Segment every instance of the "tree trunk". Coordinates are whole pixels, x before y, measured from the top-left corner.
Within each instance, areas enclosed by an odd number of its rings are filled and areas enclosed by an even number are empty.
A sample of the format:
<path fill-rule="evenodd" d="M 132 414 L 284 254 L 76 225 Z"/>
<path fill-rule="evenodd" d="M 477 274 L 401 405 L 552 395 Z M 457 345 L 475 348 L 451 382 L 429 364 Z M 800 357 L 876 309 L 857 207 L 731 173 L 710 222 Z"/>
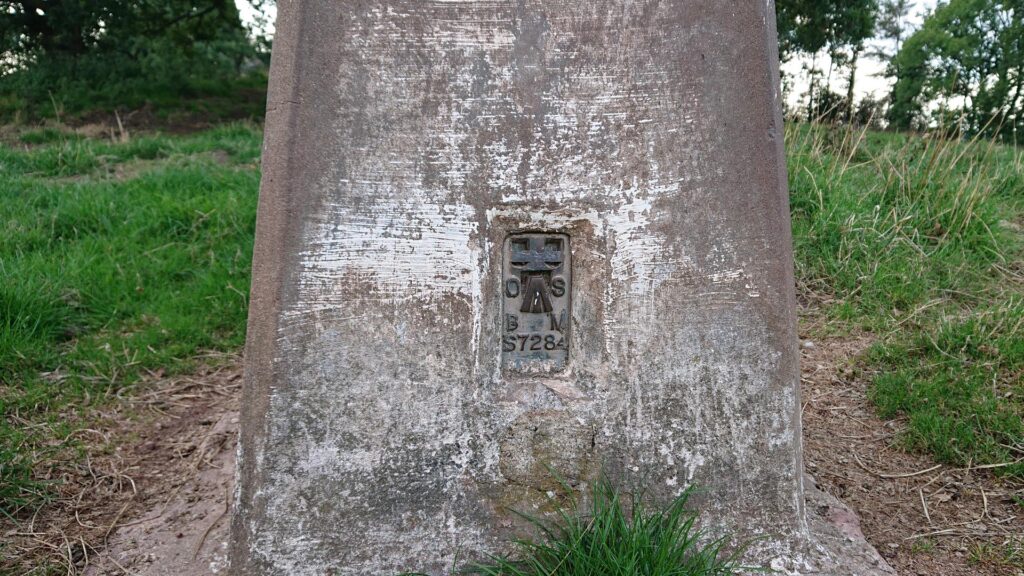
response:
<path fill-rule="evenodd" d="M 1022 89 L 1022 85 L 1024 85 L 1024 65 L 1017 67 L 1016 83 L 1013 98 L 1010 100 L 1008 113 L 1012 115 L 1013 121 L 1012 127 L 1013 139 L 1013 143 L 1017 145 L 1017 130 L 1022 124 L 1022 116 L 1024 116 L 1024 110 L 1020 110 L 1024 104 L 1020 100 Z"/>
<path fill-rule="evenodd" d="M 809 73 L 807 120 L 809 122 L 814 122 L 814 103 L 815 81 L 816 64 L 817 58 L 817 52 L 812 57 L 811 67 Z"/>
<path fill-rule="evenodd" d="M 853 49 L 850 65 L 850 74 L 848 84 L 846 103 L 846 118 L 847 124 L 853 124 L 855 84 L 859 57 L 863 47 L 859 45 Z"/>

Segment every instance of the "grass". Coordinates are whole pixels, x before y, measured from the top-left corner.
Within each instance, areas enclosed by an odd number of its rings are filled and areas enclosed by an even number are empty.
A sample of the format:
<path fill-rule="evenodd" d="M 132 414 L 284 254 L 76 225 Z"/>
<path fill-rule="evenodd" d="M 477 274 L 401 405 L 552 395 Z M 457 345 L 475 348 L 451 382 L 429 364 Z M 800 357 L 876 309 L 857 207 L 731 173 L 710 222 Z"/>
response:
<path fill-rule="evenodd" d="M 737 561 L 743 550 L 727 552 L 728 538 L 713 539 L 697 528 L 698 514 L 687 507 L 692 490 L 685 491 L 665 507 L 649 507 L 638 494 L 625 497 L 606 482 L 600 482 L 593 488 L 589 510 L 581 510 L 577 499 L 570 498 L 567 505 L 556 503 L 555 522 L 529 516 L 523 516 L 534 528 L 539 538 L 516 540 L 514 553 L 508 556 L 492 556 L 488 561 L 472 564 L 454 573 L 484 576 L 630 576 L 641 574 L 648 576 L 727 576 L 750 570 Z"/>
<path fill-rule="evenodd" d="M 0 423 L 0 511 L 10 516 L 45 499 L 51 491 L 39 481 L 71 429 L 84 424 L 74 417 L 133 384 L 147 370 L 186 371 L 192 366 L 191 357 L 204 350 L 235 350 L 243 344 L 256 199 L 261 134 L 257 127 L 238 123 L 189 137 L 148 136 L 121 143 L 55 136 L 46 130 L 21 137 L 42 145 L 32 148 L 0 147 L 0 290 L 0 409 L 5 417 Z"/>
<path fill-rule="evenodd" d="M 792 209 L 798 274 L 804 294 L 823 296 L 833 329 L 874 332 L 878 340 L 865 359 L 865 368 L 874 375 L 870 395 L 884 418 L 903 418 L 907 422 L 901 440 L 908 449 L 929 451 L 942 463 L 991 467 L 995 472 L 1024 477 L 1024 239 L 1020 228 L 1024 196 L 1024 154 L 1019 150 L 983 142 L 962 142 L 805 125 L 791 128 L 789 137 Z"/>
<path fill-rule="evenodd" d="M 983 564 L 999 566 L 1003 566 L 1012 569 L 1018 569 L 1024 565 L 1024 557 L 1020 546 L 994 544 L 990 542 L 974 542 L 969 546 L 968 553 L 968 558 L 971 563 L 976 565 Z"/>
<path fill-rule="evenodd" d="M 201 350 L 237 350 L 243 342 L 257 189 L 261 130 L 249 124 L 232 124 L 190 136 L 144 136 L 122 142 L 88 139 L 56 126 L 23 132 L 16 143 L 0 147 L 0 406 L 0 512 L 23 515 L 52 494 L 45 482 L 64 438 L 83 422 L 76 416 L 130 387 L 147 370 L 187 371 L 192 357 Z M 955 465 L 984 465 L 1000 473 L 1024 478 L 1024 343 L 1024 217 L 1024 154 L 1015 149 L 981 142 L 955 142 L 798 124 L 787 133 L 797 270 L 802 294 L 819 299 L 830 331 L 871 331 L 877 342 L 861 364 L 872 380 L 871 396 L 883 416 L 905 420 L 904 445 Z"/>

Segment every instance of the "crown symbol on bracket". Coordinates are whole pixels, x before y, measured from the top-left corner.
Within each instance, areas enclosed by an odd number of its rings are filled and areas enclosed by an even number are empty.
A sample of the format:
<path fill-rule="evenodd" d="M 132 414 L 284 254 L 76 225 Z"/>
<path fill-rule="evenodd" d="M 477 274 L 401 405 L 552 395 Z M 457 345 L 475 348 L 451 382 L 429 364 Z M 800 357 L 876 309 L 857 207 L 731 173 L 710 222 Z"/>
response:
<path fill-rule="evenodd" d="M 520 309 L 521 313 L 547 313 L 553 310 L 550 294 L 551 272 L 562 266 L 563 258 L 562 240 L 557 238 L 542 238 L 532 237 L 512 240 L 510 264 L 512 268 L 520 272 L 524 288 L 522 305 Z"/>

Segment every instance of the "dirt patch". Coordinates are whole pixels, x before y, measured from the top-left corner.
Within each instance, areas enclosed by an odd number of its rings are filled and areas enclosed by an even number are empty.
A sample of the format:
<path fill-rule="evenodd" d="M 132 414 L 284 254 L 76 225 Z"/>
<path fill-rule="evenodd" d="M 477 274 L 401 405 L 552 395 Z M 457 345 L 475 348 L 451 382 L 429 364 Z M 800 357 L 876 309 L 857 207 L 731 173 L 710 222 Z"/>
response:
<path fill-rule="evenodd" d="M 17 121 L 0 124 L 0 144 L 13 148 L 28 149 L 40 145 L 21 142 L 20 137 L 24 132 L 45 128 L 54 128 L 70 136 L 124 143 L 134 136 L 156 133 L 179 135 L 187 135 L 209 130 L 228 122 L 243 121 L 262 122 L 265 110 L 266 90 L 262 87 L 240 88 L 229 97 L 201 97 L 182 100 L 182 108 L 160 110 L 149 104 L 134 108 L 121 108 L 106 110 L 96 110 L 42 120 Z"/>
<path fill-rule="evenodd" d="M 203 424 L 216 420 L 196 449 L 202 457 L 193 461 L 182 474 L 180 469 L 167 472 L 152 472 L 156 479 L 169 474 L 171 482 L 164 489 L 171 489 L 170 484 L 177 484 L 162 502 L 152 502 L 139 520 L 133 519 L 121 525 L 108 541 L 107 546 L 83 571 L 86 576 L 122 574 L 126 571 L 136 575 L 163 576 L 218 574 L 226 570 L 230 499 L 234 481 L 235 447 L 238 430 L 238 409 L 221 410 L 215 409 L 202 416 Z M 146 446 L 156 452 L 162 448 L 151 441 Z M 187 435 L 183 440 L 190 441 L 195 436 Z"/>
<path fill-rule="evenodd" d="M 906 453 L 899 448 L 900 421 L 880 421 L 867 398 L 867 388 L 871 375 L 858 368 L 858 359 L 873 341 L 872 336 L 866 334 L 804 343 L 802 354 L 803 415 L 806 468 L 816 477 L 822 489 L 842 500 L 859 515 L 864 534 L 901 576 L 935 575 L 952 576 L 1024 576 L 1024 508 L 1014 500 L 1024 494 L 1024 483 L 997 478 L 989 468 L 961 468 L 939 465 L 926 456 Z"/>
<path fill-rule="evenodd" d="M 210 363 L 191 376 L 164 378 L 157 373 L 135 388 L 125 400 L 117 402 L 80 434 L 84 434 L 85 459 L 67 458 L 50 475 L 60 483 L 58 499 L 15 524 L 6 519 L 2 521 L 5 548 L 0 573 L 25 574 L 50 574 L 54 568 L 69 575 L 142 574 L 210 574 L 224 566 L 228 518 L 225 512 L 234 473 L 234 453 L 238 422 L 238 401 L 241 385 L 240 358 L 234 356 L 205 359 Z"/>
<path fill-rule="evenodd" d="M 165 133 L 183 135 L 204 131 L 226 122 L 242 120 L 261 120 L 264 111 L 266 95 L 265 88 L 242 88 L 228 98 L 207 97 L 184 100 L 191 107 L 161 112 L 149 104 L 133 109 L 97 110 L 67 117 L 63 120 L 75 129 L 97 134 L 118 136 L 123 133 L 150 132 L 158 131 Z"/>

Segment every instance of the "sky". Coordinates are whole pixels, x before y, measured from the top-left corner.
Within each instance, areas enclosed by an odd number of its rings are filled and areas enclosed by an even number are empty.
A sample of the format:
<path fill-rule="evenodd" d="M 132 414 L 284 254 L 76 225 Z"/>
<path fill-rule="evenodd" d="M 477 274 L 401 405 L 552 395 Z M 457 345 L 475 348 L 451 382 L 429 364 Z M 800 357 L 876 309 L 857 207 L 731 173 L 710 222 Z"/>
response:
<path fill-rule="evenodd" d="M 859 100 L 867 96 L 882 98 L 889 90 L 890 82 L 882 76 L 884 64 L 877 59 L 869 58 L 862 58 L 858 70 L 858 77 L 855 87 L 855 100 Z M 795 58 L 783 67 L 788 77 L 792 79 L 792 85 L 787 95 L 787 100 L 791 106 L 799 106 L 805 99 L 807 88 L 807 75 L 804 69 L 810 62 L 810 58 Z M 938 0 L 917 0 L 911 12 L 912 21 L 915 26 L 919 25 L 925 12 L 934 8 Z M 248 0 L 235 0 L 244 22 L 251 24 L 257 14 Z M 846 70 L 833 75 L 831 86 L 833 90 L 845 94 L 846 88 Z M 267 30 L 272 36 L 276 12 L 276 6 L 271 6 Z M 817 63 L 819 67 L 827 72 L 829 65 L 828 57 L 821 56 Z"/>
<path fill-rule="evenodd" d="M 235 4 L 239 11 L 242 20 L 247 26 L 251 26 L 256 18 L 257 14 L 249 0 L 235 0 Z M 266 31 L 271 37 L 273 36 L 274 26 L 276 15 L 276 3 L 268 7 L 268 23 L 266 27 Z"/>

